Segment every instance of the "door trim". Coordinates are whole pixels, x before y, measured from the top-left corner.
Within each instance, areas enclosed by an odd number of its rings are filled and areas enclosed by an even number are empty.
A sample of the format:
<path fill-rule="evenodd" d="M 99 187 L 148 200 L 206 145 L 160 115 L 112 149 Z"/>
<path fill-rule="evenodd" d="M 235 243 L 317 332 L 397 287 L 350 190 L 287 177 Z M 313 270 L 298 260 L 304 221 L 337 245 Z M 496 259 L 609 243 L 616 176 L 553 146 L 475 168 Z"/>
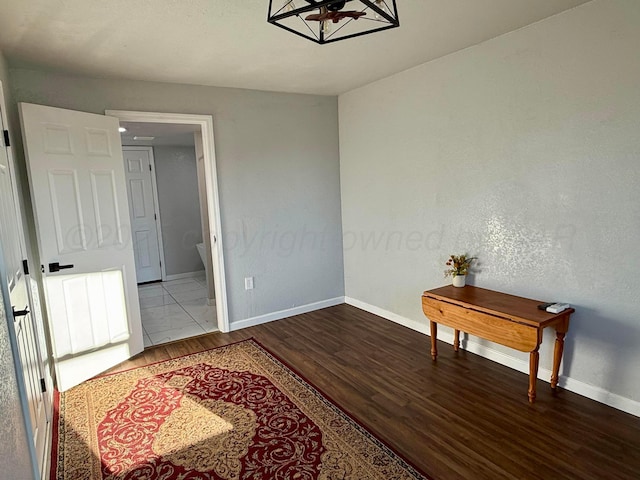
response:
<path fill-rule="evenodd" d="M 151 174 L 152 192 L 153 197 L 156 229 L 159 251 L 161 274 L 161 280 L 166 282 L 167 278 L 165 267 L 164 247 L 163 244 L 161 226 L 161 213 L 159 207 L 159 203 L 157 187 L 156 170 L 153 147 L 149 146 L 122 146 L 123 153 L 125 150 L 134 151 L 149 151 L 149 159 L 152 170 Z"/>
<path fill-rule="evenodd" d="M 205 178 L 210 229 L 210 239 L 212 247 L 214 284 L 216 297 L 216 306 L 218 327 L 221 332 L 226 333 L 230 331 L 229 324 L 222 230 L 221 221 L 217 172 L 215 150 L 213 122 L 213 117 L 209 115 L 184 114 L 149 112 L 126 111 L 120 110 L 106 110 L 105 115 L 116 117 L 123 122 L 163 123 L 187 124 L 200 126 L 202 137 L 205 173 Z"/>

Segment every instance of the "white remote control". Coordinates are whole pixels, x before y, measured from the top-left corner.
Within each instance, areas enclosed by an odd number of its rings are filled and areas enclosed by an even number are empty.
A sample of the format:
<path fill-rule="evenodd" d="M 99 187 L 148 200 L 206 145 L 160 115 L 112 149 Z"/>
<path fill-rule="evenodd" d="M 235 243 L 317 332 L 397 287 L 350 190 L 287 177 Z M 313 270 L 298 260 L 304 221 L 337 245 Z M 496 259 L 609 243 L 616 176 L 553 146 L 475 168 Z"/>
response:
<path fill-rule="evenodd" d="M 546 308 L 546 311 L 552 313 L 559 313 L 565 310 L 570 308 L 570 305 L 567 303 L 556 303 Z"/>

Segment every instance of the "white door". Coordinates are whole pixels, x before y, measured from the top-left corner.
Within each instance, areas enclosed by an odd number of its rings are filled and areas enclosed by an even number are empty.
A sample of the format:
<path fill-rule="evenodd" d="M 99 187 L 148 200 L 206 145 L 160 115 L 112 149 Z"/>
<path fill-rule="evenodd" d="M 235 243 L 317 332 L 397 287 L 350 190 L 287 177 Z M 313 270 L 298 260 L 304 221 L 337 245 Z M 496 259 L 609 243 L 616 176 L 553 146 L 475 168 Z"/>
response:
<path fill-rule="evenodd" d="M 134 253 L 136 265 L 136 274 L 138 283 L 150 282 L 162 279 L 162 275 L 158 229 L 158 217 L 153 185 L 153 160 L 151 147 L 123 147 L 124 164 L 127 187 Z"/>
<path fill-rule="evenodd" d="M 64 391 L 144 350 L 135 272 L 135 266 L 128 214 L 128 206 L 118 120 L 111 117 L 30 104 L 20 103 L 20 112 L 35 217 L 39 252 L 44 271 L 45 300 L 52 339 L 53 354 L 59 391 Z"/>
<path fill-rule="evenodd" d="M 45 378 L 39 344 L 32 315 L 32 308 L 28 291 L 29 280 L 24 271 L 23 261 L 26 257 L 21 239 L 22 231 L 17 204 L 17 194 L 10 167 L 8 154 L 4 139 L 0 139 L 0 239 L 2 262 L 5 268 L 3 281 L 7 284 L 14 321 L 10 329 L 15 337 L 20 370 L 22 371 L 26 396 L 25 400 L 28 412 L 25 411 L 40 473 L 44 464 L 48 417 L 47 404 L 43 383 Z M 0 110 L 0 132 L 4 131 L 2 116 Z"/>

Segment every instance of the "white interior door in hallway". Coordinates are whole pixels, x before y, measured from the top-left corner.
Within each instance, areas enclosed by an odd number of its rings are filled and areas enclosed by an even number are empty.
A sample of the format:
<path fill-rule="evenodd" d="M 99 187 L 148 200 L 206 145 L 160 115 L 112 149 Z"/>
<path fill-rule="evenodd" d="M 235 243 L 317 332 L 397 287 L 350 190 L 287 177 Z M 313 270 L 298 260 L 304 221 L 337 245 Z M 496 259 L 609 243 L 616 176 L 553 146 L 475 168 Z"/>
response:
<path fill-rule="evenodd" d="M 43 281 L 58 389 L 64 391 L 144 350 L 139 307 L 123 160 L 117 118 L 37 105 L 21 103 L 20 110 L 40 258 L 43 263 Z"/>
<path fill-rule="evenodd" d="M 160 233 L 160 226 L 157 197 L 154 179 L 155 172 L 152 147 L 123 147 L 123 154 L 132 233 L 136 270 L 137 282 L 142 283 L 160 280 L 165 278 L 162 269 L 162 241 Z"/>

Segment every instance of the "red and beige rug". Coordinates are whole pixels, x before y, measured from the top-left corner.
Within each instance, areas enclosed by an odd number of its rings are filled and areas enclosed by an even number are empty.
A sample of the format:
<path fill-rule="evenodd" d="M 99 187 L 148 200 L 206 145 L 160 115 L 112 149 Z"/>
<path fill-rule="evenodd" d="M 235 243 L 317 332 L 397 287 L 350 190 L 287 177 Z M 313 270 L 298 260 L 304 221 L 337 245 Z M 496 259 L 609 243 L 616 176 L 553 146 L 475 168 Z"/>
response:
<path fill-rule="evenodd" d="M 358 479 L 428 479 L 253 339 L 239 343 L 94 379 L 59 395 L 54 423 L 54 444 L 51 478 L 58 480 L 100 479 L 163 480 L 246 479 L 265 480 Z"/>

